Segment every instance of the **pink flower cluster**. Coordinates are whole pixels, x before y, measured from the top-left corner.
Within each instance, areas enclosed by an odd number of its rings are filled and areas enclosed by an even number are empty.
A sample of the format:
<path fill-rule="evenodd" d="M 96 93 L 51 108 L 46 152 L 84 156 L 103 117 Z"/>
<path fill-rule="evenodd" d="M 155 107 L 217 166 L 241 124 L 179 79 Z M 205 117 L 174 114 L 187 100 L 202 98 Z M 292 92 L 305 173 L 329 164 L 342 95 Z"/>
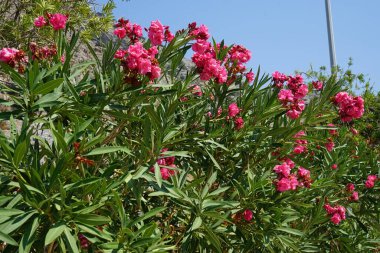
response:
<path fill-rule="evenodd" d="M 208 28 L 204 25 L 197 27 L 195 22 L 190 24 L 189 25 L 189 35 L 194 38 L 195 42 L 192 46 L 194 53 L 192 60 L 195 64 L 200 74 L 200 79 L 203 81 L 207 81 L 213 79 L 218 83 L 225 83 L 228 85 L 232 84 L 238 77 L 238 73 L 245 77 L 248 82 L 252 82 L 254 79 L 254 74 L 251 70 L 247 73 L 243 73 L 246 71 L 245 63 L 249 61 L 251 57 L 251 51 L 240 45 L 235 45 L 228 49 L 228 47 L 217 44 L 215 49 L 208 40 L 210 36 L 208 32 Z M 217 59 L 217 52 L 222 52 L 220 51 L 225 50 L 227 54 L 223 59 Z"/>
<path fill-rule="evenodd" d="M 128 49 L 126 50 L 119 49 L 115 54 L 115 59 L 120 59 L 123 67 L 126 72 L 126 77 L 131 79 L 137 77 L 137 75 L 143 75 L 148 76 L 151 81 L 159 77 L 161 73 L 161 69 L 155 56 L 159 52 L 155 46 L 147 50 L 143 46 L 142 42 L 137 42 L 134 44 L 130 45 Z M 135 84 L 135 82 L 131 82 L 131 84 Z"/>
<path fill-rule="evenodd" d="M 235 221 L 236 222 L 241 222 L 242 220 L 243 219 L 248 222 L 250 222 L 251 221 L 253 217 L 253 213 L 252 210 L 248 209 L 246 209 L 242 212 L 239 212 L 232 216 L 232 217 Z"/>
<path fill-rule="evenodd" d="M 326 150 L 329 152 L 330 152 L 334 149 L 335 145 L 335 144 L 332 139 L 333 138 L 328 137 L 330 138 L 327 138 L 328 142 L 325 143 Z"/>
<path fill-rule="evenodd" d="M 116 30 L 115 28 L 114 33 L 119 39 L 123 39 L 127 36 L 132 43 L 135 43 L 139 41 L 143 34 L 142 33 L 142 29 L 140 25 L 136 24 L 132 24 L 129 20 L 125 20 L 121 17 L 116 25 L 115 23 Z"/>
<path fill-rule="evenodd" d="M 323 86 L 323 82 L 319 81 L 313 81 L 312 84 L 314 88 L 314 89 L 318 90 L 322 90 Z"/>
<path fill-rule="evenodd" d="M 174 37 L 174 36 L 170 31 L 168 26 L 163 26 L 158 19 L 157 21 L 152 21 L 150 26 L 148 30 L 148 36 L 152 44 L 152 45 L 156 46 L 157 45 L 161 45 L 163 41 L 166 41 L 171 42 Z"/>
<path fill-rule="evenodd" d="M 191 86 L 191 91 L 194 96 L 201 97 L 203 94 L 201 87 L 198 85 L 195 84 Z"/>
<path fill-rule="evenodd" d="M 286 80 L 288 89 L 281 89 L 278 95 L 278 98 L 282 104 L 284 108 L 287 108 L 288 110 L 286 114 L 289 118 L 293 119 L 297 119 L 305 108 L 305 102 L 303 99 L 308 93 L 308 86 L 303 83 L 303 79 L 301 75 L 297 75 L 295 76 L 288 76 Z M 285 81 L 283 81 L 284 75 L 278 72 L 271 74 L 277 77 L 273 79 L 277 87 L 283 87 Z"/>
<path fill-rule="evenodd" d="M 211 79 L 215 78 L 217 83 L 225 83 L 227 80 L 227 69 L 223 66 L 221 61 L 216 59 L 216 54 L 210 43 L 207 41 L 209 37 L 208 28 L 204 25 L 197 27 L 195 23 L 189 25 L 190 29 L 189 34 L 195 38 L 196 42 L 192 46 L 193 51 L 196 53 L 192 56 L 192 60 L 195 64 L 200 74 L 200 79 L 203 81 L 207 81 Z"/>
<path fill-rule="evenodd" d="M 234 119 L 235 129 L 238 130 L 239 130 L 244 127 L 244 121 L 242 117 L 237 117 L 237 116 L 240 112 L 241 111 L 239 107 L 238 107 L 236 103 L 231 103 L 228 108 L 228 114 L 227 121 L 230 118 L 236 118 Z"/>
<path fill-rule="evenodd" d="M 89 240 L 82 234 L 78 234 L 78 237 L 80 241 L 80 244 L 81 248 L 86 249 L 88 249 L 90 241 L 89 243 Z"/>
<path fill-rule="evenodd" d="M 48 13 L 47 15 L 48 21 L 42 16 L 37 17 L 34 21 L 34 25 L 39 28 L 43 27 L 49 24 L 53 27 L 54 30 L 61 30 L 65 28 L 67 23 L 68 15 L 65 15 L 60 13 L 50 14 Z"/>
<path fill-rule="evenodd" d="M 252 71 L 248 71 L 250 72 L 246 73 L 246 75 L 245 75 L 247 80 L 248 80 L 249 83 L 253 81 L 254 81 L 254 77 L 255 77 L 253 72 Z"/>
<path fill-rule="evenodd" d="M 247 49 L 244 47 L 240 45 L 234 45 L 228 52 L 230 59 L 238 64 L 242 64 L 248 62 L 251 58 L 251 52 Z"/>
<path fill-rule="evenodd" d="M 276 70 L 273 74 L 272 72 L 272 79 L 274 83 L 274 85 L 278 88 L 283 88 L 285 82 L 287 81 L 288 77 L 284 74 L 277 71 Z"/>
<path fill-rule="evenodd" d="M 330 129 L 328 130 L 329 134 L 333 136 L 338 135 L 338 131 L 335 129 Z M 335 125 L 331 123 L 330 122 L 327 126 L 331 127 L 335 127 Z"/>
<path fill-rule="evenodd" d="M 24 63 L 28 61 L 24 51 L 13 48 L 2 48 L 0 51 L 0 61 L 5 63 L 14 68 L 15 67 L 17 66 L 20 73 L 23 73 L 24 71 Z"/>
<path fill-rule="evenodd" d="M 341 221 L 346 219 L 346 213 L 345 215 L 346 210 L 345 207 L 338 205 L 334 207 L 333 207 L 328 204 L 326 204 L 323 206 L 327 213 L 331 216 L 330 221 L 337 225 L 341 222 Z"/>
<path fill-rule="evenodd" d="M 292 137 L 296 139 L 295 142 L 296 143 L 294 149 L 293 148 L 293 153 L 298 154 L 306 153 L 307 151 L 307 144 L 308 144 L 307 140 L 302 139 L 302 137 L 306 136 L 306 133 L 304 131 L 300 131 Z"/>
<path fill-rule="evenodd" d="M 176 169 L 175 171 L 176 165 L 174 164 L 175 160 L 175 157 L 173 156 L 166 157 L 162 155 L 162 153 L 168 151 L 168 149 L 166 148 L 161 150 L 161 155 L 156 161 L 160 168 L 160 171 L 162 179 L 167 180 L 173 175 L 176 173 Z M 150 171 L 154 173 L 155 172 L 155 168 L 152 166 L 150 169 Z"/>
<path fill-rule="evenodd" d="M 288 159 L 280 165 L 276 165 L 273 170 L 277 175 L 277 179 L 275 182 L 277 191 L 282 192 L 292 190 L 296 190 L 298 186 L 299 187 L 305 187 L 309 188 L 311 184 L 312 181 L 310 177 L 310 171 L 302 167 L 299 167 L 297 174 L 291 174 L 291 169 L 295 166 L 293 162 L 289 159 Z"/>
<path fill-rule="evenodd" d="M 39 47 L 36 43 L 32 42 L 29 44 L 29 48 L 32 53 L 32 59 L 35 60 L 46 60 L 44 59 L 51 60 L 56 54 L 57 56 L 57 48 L 54 44 L 49 46 Z"/>
<path fill-rule="evenodd" d="M 195 84 L 194 84 L 190 85 L 190 86 L 188 90 L 192 93 L 193 96 L 197 97 L 201 97 L 203 94 L 202 90 L 200 86 Z M 189 100 L 189 97 L 187 96 L 183 96 L 178 99 L 182 102 L 185 102 Z"/>
<path fill-rule="evenodd" d="M 365 187 L 369 189 L 369 188 L 373 188 L 375 184 L 375 183 L 378 179 L 377 175 L 368 175 L 367 179 L 365 183 Z"/>
<path fill-rule="evenodd" d="M 349 122 L 355 119 L 361 118 L 364 112 L 364 102 L 363 98 L 359 96 L 355 97 L 350 95 L 346 92 L 340 92 L 335 95 L 334 99 L 334 103 L 339 106 L 339 114 L 343 122 Z"/>
<path fill-rule="evenodd" d="M 359 196 L 357 191 L 355 191 L 355 185 L 351 183 L 350 183 L 346 185 L 346 188 L 347 192 L 351 194 L 350 198 L 349 196 L 349 201 L 357 201 L 359 200 Z"/>
<path fill-rule="evenodd" d="M 228 85 L 232 84 L 238 77 L 238 74 L 245 75 L 246 81 L 251 82 L 254 80 L 254 74 L 251 69 L 248 73 L 243 74 L 246 70 L 245 62 L 246 64 L 251 58 L 251 52 L 243 46 L 241 45 L 234 45 L 229 49 L 227 58 L 225 58 L 225 62 L 224 64 L 227 70 L 231 75 L 228 79 L 227 82 Z M 216 45 L 218 46 L 218 50 L 220 50 L 220 45 Z M 227 47 L 222 48 L 227 50 Z"/>

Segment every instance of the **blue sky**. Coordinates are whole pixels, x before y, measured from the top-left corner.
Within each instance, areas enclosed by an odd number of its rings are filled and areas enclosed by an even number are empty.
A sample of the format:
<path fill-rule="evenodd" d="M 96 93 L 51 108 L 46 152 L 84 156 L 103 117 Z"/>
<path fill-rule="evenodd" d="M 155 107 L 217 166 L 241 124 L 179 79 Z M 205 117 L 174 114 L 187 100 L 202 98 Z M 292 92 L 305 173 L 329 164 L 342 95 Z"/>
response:
<path fill-rule="evenodd" d="M 158 19 L 165 25 L 169 25 L 173 31 L 187 27 L 188 23 L 195 21 L 199 24 L 208 25 L 210 34 L 218 41 L 223 39 L 229 44 L 240 44 L 252 51 L 252 58 L 248 65 L 255 70 L 260 65 L 263 71 L 270 73 L 276 70 L 289 74 L 295 70 L 306 71 L 312 65 L 316 70 L 321 66 L 329 67 L 329 57 L 324 0 L 193 0 L 189 1 L 171 0 L 132 0 L 128 1 L 114 0 L 117 6 L 114 12 L 115 18 L 123 17 L 148 28 L 151 21 Z M 337 58 L 338 64 L 346 69 L 349 57 L 353 58 L 354 64 L 351 68 L 354 73 L 362 73 L 371 79 L 375 91 L 380 91 L 380 0 L 331 0 Z M 100 5 L 107 0 L 96 0 Z"/>

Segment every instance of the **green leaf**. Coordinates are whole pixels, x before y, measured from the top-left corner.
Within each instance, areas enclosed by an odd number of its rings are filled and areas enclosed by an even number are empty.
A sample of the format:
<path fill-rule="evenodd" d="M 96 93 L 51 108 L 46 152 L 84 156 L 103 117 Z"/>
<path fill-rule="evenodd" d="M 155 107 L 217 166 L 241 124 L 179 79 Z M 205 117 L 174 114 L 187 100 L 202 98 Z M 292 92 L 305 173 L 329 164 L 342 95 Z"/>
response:
<path fill-rule="evenodd" d="M 61 85 L 64 79 L 63 78 L 59 78 L 59 79 L 52 80 L 46 83 L 42 83 L 38 84 L 36 88 L 35 88 L 33 92 L 37 94 L 41 94 L 44 95 L 50 92 L 56 88 Z"/>
<path fill-rule="evenodd" d="M 188 155 L 188 151 L 166 151 L 162 153 L 162 155 L 167 156 L 171 156 L 186 157 L 191 157 Z"/>
<path fill-rule="evenodd" d="M 18 246 L 18 243 L 11 237 L 7 234 L 0 231 L 0 241 L 2 241 L 14 246 Z"/>
<path fill-rule="evenodd" d="M 193 222 L 192 227 L 191 225 L 190 231 L 193 231 L 197 229 L 202 225 L 202 221 L 201 217 L 196 217 Z"/>
<path fill-rule="evenodd" d="M 291 234 L 300 236 L 304 236 L 304 233 L 302 231 L 295 229 L 284 227 L 280 227 L 282 228 L 277 228 L 276 230 L 284 232 Z"/>
<path fill-rule="evenodd" d="M 215 234 L 209 227 L 205 225 L 204 227 L 206 235 L 207 235 L 206 239 L 214 246 L 217 252 L 222 253 L 221 246 L 221 244 L 218 238 Z"/>
<path fill-rule="evenodd" d="M 76 242 L 77 242 L 71 233 L 69 228 L 65 226 L 64 231 L 65 236 L 69 245 L 68 245 L 72 252 L 75 253 L 79 253 L 79 250 Z"/>
<path fill-rule="evenodd" d="M 27 149 L 27 145 L 26 141 L 24 141 L 20 143 L 16 146 L 15 152 L 13 157 L 14 165 L 18 167 L 21 161 L 24 157 L 26 153 Z"/>
<path fill-rule="evenodd" d="M 14 209 L 0 208 L 0 217 L 9 217 L 22 214 L 25 212 L 17 209 Z"/>
<path fill-rule="evenodd" d="M 126 153 L 130 155 L 132 155 L 131 151 L 126 147 L 116 146 L 110 146 L 108 147 L 103 147 L 97 148 L 89 152 L 86 156 L 97 155 L 103 154 L 116 152 L 119 151 Z"/>
<path fill-rule="evenodd" d="M 34 215 L 38 212 L 34 211 L 31 211 L 18 216 L 13 217 L 0 225 L 0 231 L 1 231 L 8 234 L 19 228 L 25 223 Z"/>
<path fill-rule="evenodd" d="M 161 170 L 157 163 L 154 164 L 154 169 L 156 181 L 159 187 L 163 186 L 162 185 L 162 179 Z"/>
<path fill-rule="evenodd" d="M 26 253 L 30 252 L 30 250 L 35 239 L 35 233 L 37 229 L 39 226 L 40 218 L 38 217 L 33 220 L 33 221 L 25 230 L 19 246 L 19 252 L 22 253 Z"/>
<path fill-rule="evenodd" d="M 49 245 L 51 243 L 56 240 L 56 238 L 60 236 L 64 231 L 66 227 L 67 226 L 61 223 L 58 223 L 56 224 L 50 228 L 46 235 L 45 240 L 45 246 Z"/>
<path fill-rule="evenodd" d="M 35 109 L 35 108 L 40 107 L 47 107 L 57 103 L 57 100 L 61 97 L 62 93 L 63 92 L 54 92 L 56 93 L 51 93 L 47 94 L 39 99 L 39 100 L 34 103 L 32 107 Z"/>
<path fill-rule="evenodd" d="M 74 220 L 77 222 L 78 222 L 82 223 L 86 225 L 101 225 L 109 223 L 112 220 L 108 217 L 102 216 L 101 215 L 89 214 L 81 214 L 77 216 L 76 216 Z"/>
<path fill-rule="evenodd" d="M 159 207 L 157 208 L 156 208 L 144 214 L 140 217 L 132 221 L 129 225 L 131 227 L 139 222 L 149 218 L 156 215 L 161 212 L 167 209 L 166 207 Z"/>

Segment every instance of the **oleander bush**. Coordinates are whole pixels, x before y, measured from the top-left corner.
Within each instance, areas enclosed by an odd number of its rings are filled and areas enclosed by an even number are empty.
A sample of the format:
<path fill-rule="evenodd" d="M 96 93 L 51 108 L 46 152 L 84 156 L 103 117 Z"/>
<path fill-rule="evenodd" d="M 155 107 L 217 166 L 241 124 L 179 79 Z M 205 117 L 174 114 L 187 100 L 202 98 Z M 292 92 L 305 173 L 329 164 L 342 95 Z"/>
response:
<path fill-rule="evenodd" d="M 35 18 L 36 30 L 52 30 L 56 44 L 46 46 L 35 40 L 26 51 L 14 48 L 3 48 L 0 52 L 1 71 L 11 77 L 12 85 L 1 84 L 1 92 L 8 94 L 9 99 L 0 103 L 12 107 L 11 111 L 0 113 L 1 119 L 10 122 L 10 131 L 0 132 L 0 238 L 2 252 L 346 252 L 378 252 L 380 247 L 379 157 L 360 138 L 353 124 L 364 114 L 364 99 L 344 91 L 345 81 L 334 75 L 325 80 L 304 81 L 302 75 L 291 76 L 276 72 L 269 75 L 247 69 L 245 65 L 251 58 L 251 53 L 241 45 L 228 45 L 211 40 L 206 26 L 193 23 L 174 34 L 158 21 L 152 21 L 145 38 L 141 26 L 121 18 L 115 26 L 115 40 L 105 45 L 101 57 L 88 45 L 94 60 L 73 64 L 79 33 L 67 23 L 68 17 L 57 12 Z M 192 55 L 193 67 L 183 75 L 185 55 Z"/>

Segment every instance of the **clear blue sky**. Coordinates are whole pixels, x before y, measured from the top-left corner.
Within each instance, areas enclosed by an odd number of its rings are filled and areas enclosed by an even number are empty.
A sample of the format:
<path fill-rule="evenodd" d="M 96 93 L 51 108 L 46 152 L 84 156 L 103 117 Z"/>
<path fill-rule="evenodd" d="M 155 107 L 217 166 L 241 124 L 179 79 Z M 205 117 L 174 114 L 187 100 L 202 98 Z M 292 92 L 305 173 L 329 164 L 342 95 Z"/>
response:
<path fill-rule="evenodd" d="M 242 44 L 252 52 L 252 59 L 248 65 L 256 70 L 259 64 L 265 72 L 271 73 L 276 70 L 289 74 L 297 70 L 303 71 L 308 70 L 311 64 L 316 70 L 320 66 L 329 67 L 329 58 L 324 0 L 193 0 L 189 1 L 171 0 L 133 0 L 127 1 L 115 0 L 117 7 L 114 13 L 116 19 L 122 17 L 128 19 L 145 27 L 149 27 L 150 21 L 158 19 L 165 25 L 169 25 L 172 31 L 187 27 L 188 23 L 195 21 L 199 24 L 208 25 L 210 34 L 218 41 L 224 39 L 229 44 Z M 362 73 L 370 78 L 376 92 L 380 90 L 380 0 L 331 0 L 337 58 L 338 64 L 346 68 L 349 57 L 353 58 L 352 70 L 356 73 Z M 96 0 L 100 5 L 107 0 Z"/>

